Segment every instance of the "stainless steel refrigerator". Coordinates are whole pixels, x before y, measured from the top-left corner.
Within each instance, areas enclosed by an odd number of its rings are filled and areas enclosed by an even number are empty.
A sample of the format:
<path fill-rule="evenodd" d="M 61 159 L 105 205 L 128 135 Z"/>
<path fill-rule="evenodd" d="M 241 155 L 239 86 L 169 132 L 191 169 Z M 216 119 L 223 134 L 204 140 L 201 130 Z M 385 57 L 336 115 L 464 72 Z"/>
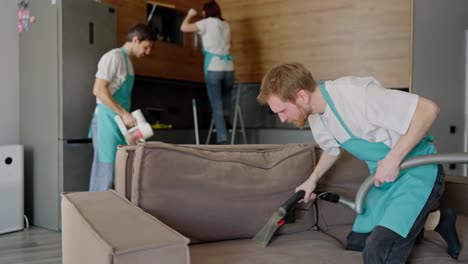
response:
<path fill-rule="evenodd" d="M 30 15 L 37 17 L 35 23 L 31 24 L 28 31 L 20 33 L 20 136 L 25 152 L 25 202 L 26 214 L 34 225 L 54 230 L 60 230 L 60 194 L 63 192 L 88 190 L 89 178 L 93 154 L 93 147 L 88 135 L 89 124 L 95 105 L 95 99 L 92 92 L 98 60 L 105 52 L 116 47 L 116 10 L 111 6 L 90 0 L 29 0 Z"/>

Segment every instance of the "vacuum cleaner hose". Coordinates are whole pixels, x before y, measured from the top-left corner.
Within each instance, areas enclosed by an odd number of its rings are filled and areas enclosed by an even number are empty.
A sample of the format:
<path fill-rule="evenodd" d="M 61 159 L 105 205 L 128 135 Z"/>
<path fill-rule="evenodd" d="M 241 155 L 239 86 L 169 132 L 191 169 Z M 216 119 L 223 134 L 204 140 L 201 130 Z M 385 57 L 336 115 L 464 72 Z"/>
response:
<path fill-rule="evenodd" d="M 468 153 L 450 153 L 446 154 L 433 154 L 409 158 L 403 161 L 400 166 L 400 170 L 402 170 L 413 167 L 431 164 L 443 164 L 468 163 Z M 361 214 L 363 211 L 363 204 L 365 199 L 368 192 L 371 188 L 373 184 L 375 174 L 372 174 L 362 183 L 356 195 L 354 203 L 346 199 L 341 198 L 339 202 L 345 205 L 354 210 L 357 214 Z"/>

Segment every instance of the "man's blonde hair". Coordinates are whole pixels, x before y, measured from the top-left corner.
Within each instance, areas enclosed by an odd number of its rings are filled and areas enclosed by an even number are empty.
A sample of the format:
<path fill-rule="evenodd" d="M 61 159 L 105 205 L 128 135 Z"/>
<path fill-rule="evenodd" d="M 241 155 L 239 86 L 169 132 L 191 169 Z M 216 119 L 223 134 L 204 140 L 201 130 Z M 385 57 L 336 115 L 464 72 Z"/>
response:
<path fill-rule="evenodd" d="M 259 94 L 256 98 L 260 104 L 266 104 L 269 96 L 274 94 L 284 101 L 288 101 L 295 102 L 298 92 L 303 89 L 308 91 L 313 92 L 316 86 L 316 82 L 309 70 L 299 63 L 284 63 L 276 65 L 267 72 L 263 78 Z"/>

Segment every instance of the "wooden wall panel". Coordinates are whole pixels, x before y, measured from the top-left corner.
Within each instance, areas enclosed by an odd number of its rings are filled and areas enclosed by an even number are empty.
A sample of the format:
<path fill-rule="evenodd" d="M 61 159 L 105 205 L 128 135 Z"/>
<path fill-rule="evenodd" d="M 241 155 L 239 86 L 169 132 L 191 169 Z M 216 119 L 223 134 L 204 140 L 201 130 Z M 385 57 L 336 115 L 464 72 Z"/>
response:
<path fill-rule="evenodd" d="M 221 6 L 224 18 L 230 23 L 232 30 L 232 51 L 235 61 L 237 78 L 243 82 L 259 82 L 266 71 L 274 64 L 289 61 L 298 61 L 306 65 L 312 72 L 315 78 L 320 80 L 331 79 L 346 75 L 373 75 L 386 87 L 410 87 L 410 59 L 411 19 L 410 0 L 335 0 L 331 1 L 315 0 L 218 0 Z"/>
<path fill-rule="evenodd" d="M 299 61 L 306 65 L 317 80 L 334 79 L 345 75 L 374 76 L 386 87 L 409 87 L 410 83 L 411 15 L 410 0 L 335 0 L 331 1 L 315 0 L 218 0 L 225 19 L 230 23 L 232 30 L 232 53 L 235 59 L 236 77 L 243 82 L 260 82 L 263 75 L 270 67 L 277 63 L 291 61 Z M 203 57 L 199 48 L 193 49 L 193 34 L 185 34 L 185 42 L 184 46 L 161 42 L 157 43 L 150 57 L 134 61 L 136 74 L 166 78 L 204 82 L 202 69 Z M 116 6 L 118 14 L 118 46 L 124 43 L 127 30 L 130 26 L 138 22 L 146 22 L 146 0 L 102 0 Z M 192 6 L 200 12 L 205 0 L 164 0 L 164 3 L 176 5 L 176 9 L 186 11 Z"/>
<path fill-rule="evenodd" d="M 158 41 L 155 45 L 150 56 L 140 59 L 132 60 L 137 75 L 151 76 L 163 78 L 185 80 L 204 82 L 203 71 L 203 56 L 199 48 L 195 49 L 193 46 L 193 34 L 184 34 L 184 46 Z M 147 15 L 146 4 L 151 1 L 141 0 L 103 0 L 101 1 L 116 6 L 117 16 L 117 46 L 121 46 L 126 40 L 126 36 L 128 28 L 137 23 L 146 23 L 146 13 Z M 168 0 L 160 1 L 154 0 L 151 2 L 159 2 L 174 5 L 177 10 L 186 12 L 192 7 L 200 11 L 205 0 Z"/>

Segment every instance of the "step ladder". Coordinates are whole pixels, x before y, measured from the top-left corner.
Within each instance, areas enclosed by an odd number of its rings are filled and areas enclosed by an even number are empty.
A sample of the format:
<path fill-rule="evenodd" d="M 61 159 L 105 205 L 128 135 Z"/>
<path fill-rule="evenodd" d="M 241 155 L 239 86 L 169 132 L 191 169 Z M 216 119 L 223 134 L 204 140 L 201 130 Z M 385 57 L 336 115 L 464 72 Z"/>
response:
<path fill-rule="evenodd" d="M 247 144 L 247 139 L 243 119 L 241 108 L 239 102 L 240 95 L 242 84 L 236 81 L 237 87 L 234 114 L 232 128 L 227 131 L 231 133 L 231 138 L 230 145 L 235 143 L 236 132 L 240 131 L 242 135 L 244 144 Z M 192 102 L 194 118 L 195 136 L 196 144 L 199 145 L 199 136 L 197 116 L 197 112 L 195 99 L 193 99 Z M 209 144 L 211 139 L 212 133 L 216 133 L 216 129 L 214 127 L 214 121 L 212 118 L 210 125 L 205 144 Z M 238 121 L 240 123 L 240 127 L 238 130 L 237 125 Z"/>

